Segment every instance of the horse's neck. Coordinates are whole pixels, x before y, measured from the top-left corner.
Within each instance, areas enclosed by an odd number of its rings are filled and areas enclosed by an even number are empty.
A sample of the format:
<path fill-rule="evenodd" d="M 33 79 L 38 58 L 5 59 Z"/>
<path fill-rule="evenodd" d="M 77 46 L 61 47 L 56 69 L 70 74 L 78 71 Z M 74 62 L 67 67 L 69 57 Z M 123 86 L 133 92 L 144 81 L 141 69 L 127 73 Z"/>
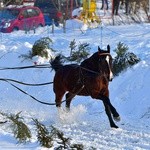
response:
<path fill-rule="evenodd" d="M 93 64 L 93 61 L 89 58 L 85 60 L 81 63 L 81 65 L 80 66 L 94 71 L 97 71 L 97 67 L 96 66 L 94 62 Z"/>

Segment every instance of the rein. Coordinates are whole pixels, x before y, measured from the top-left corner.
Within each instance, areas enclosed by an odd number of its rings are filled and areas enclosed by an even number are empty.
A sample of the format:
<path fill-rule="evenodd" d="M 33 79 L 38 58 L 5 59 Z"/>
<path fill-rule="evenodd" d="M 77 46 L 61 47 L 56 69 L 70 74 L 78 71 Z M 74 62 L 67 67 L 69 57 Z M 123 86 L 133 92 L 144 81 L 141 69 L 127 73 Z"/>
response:
<path fill-rule="evenodd" d="M 99 75 L 100 73 L 86 68 L 81 66 L 80 67 L 80 68 L 89 72 L 94 73 Z"/>
<path fill-rule="evenodd" d="M 85 70 L 96 74 L 100 74 L 100 73 L 86 68 L 81 66 L 80 67 Z M 111 57 L 113 57 L 109 54 L 111 53 L 101 53 L 97 55 L 102 56 L 107 56 L 107 55 Z"/>
<path fill-rule="evenodd" d="M 6 82 L 18 90 L 26 95 L 27 95 L 33 99 L 34 100 L 42 104 L 47 105 L 56 105 L 56 103 L 50 103 L 44 102 L 36 98 L 23 90 L 12 83 L 10 82 L 13 82 L 24 85 L 31 86 L 42 86 L 50 84 L 54 83 L 53 82 L 49 82 L 37 84 L 33 84 L 22 82 L 21 82 L 17 80 L 6 78 L 0 78 L 0 81 L 2 81 Z M 15 67 L 10 67 L 0 68 L 0 70 L 16 70 L 23 69 L 42 68 L 50 68 L 50 65 L 45 64 L 43 65 L 38 65 L 34 66 L 36 65 L 31 66 Z M 84 85 L 82 85 L 82 87 L 75 93 L 73 94 L 76 95 L 84 88 Z M 62 101 L 61 103 L 63 103 L 69 99 L 70 98 L 72 97 L 69 97 L 69 98 Z"/>
<path fill-rule="evenodd" d="M 38 99 L 31 95 L 26 92 L 12 83 L 10 82 L 14 82 L 20 84 L 31 86 L 41 86 L 51 84 L 54 82 L 40 83 L 42 84 L 32 84 L 26 83 L 11 79 L 8 79 L 0 78 L 1 81 L 4 81 L 8 83 L 12 86 L 20 91 L 25 94 L 32 98 L 34 100 L 42 104 L 49 105 L 56 105 L 56 103 L 49 103 L 38 100 Z M 10 67 L 0 68 L 0 70 L 11 70 L 22 69 L 37 68 L 50 68 L 50 65 L 46 64 L 42 65 L 38 65 L 19 67 L 12 67 L 12 68 Z M 92 73 L 100 75 L 101 73 L 88 69 L 79 65 L 81 73 L 80 71 L 80 74 L 82 74 L 81 72 L 82 69 Z M 85 86 L 83 81 L 82 83 L 82 87 L 75 93 L 72 94 L 75 95 L 76 95 L 81 92 L 81 91 Z M 102 53 L 98 55 L 101 55 L 99 56 L 109 55 L 110 57 L 112 56 L 108 53 Z M 71 95 L 70 97 L 60 102 L 63 103 L 72 97 Z M 79 79 L 80 81 L 82 80 L 80 79 Z"/>
<path fill-rule="evenodd" d="M 31 95 L 23 90 L 12 83 L 10 82 L 13 82 L 24 85 L 31 86 L 42 86 L 50 84 L 54 83 L 53 82 L 49 82 L 37 84 L 33 84 L 22 82 L 21 82 L 17 80 L 6 78 L 7 79 L 3 78 L 0 78 L 0 81 L 2 81 L 6 82 L 21 92 L 30 97 L 34 100 L 42 104 L 47 105 L 56 105 L 56 103 L 48 103 L 40 100 Z M 9 67 L 5 68 L 1 68 L 0 70 L 4 70 L 8 69 L 12 70 L 10 69 L 20 69 L 35 68 L 44 68 L 42 67 L 46 65 L 37 65 L 39 66 L 34 67 L 36 66 L 31 66 L 19 67 L 7 68 Z M 99 74 L 99 73 L 85 68 L 80 66 L 80 68 L 81 68 L 90 72 L 92 72 L 98 74 Z M 73 94 L 76 95 L 84 88 L 84 84 L 82 84 L 82 87 L 75 93 Z M 70 97 L 62 101 L 61 104 L 63 103 L 72 97 L 71 95 Z"/>
<path fill-rule="evenodd" d="M 15 70 L 24 69 L 37 68 L 50 68 L 50 65 L 48 64 L 45 64 L 41 65 L 34 65 L 30 66 L 18 67 L 6 67 L 2 68 L 1 66 L 0 70 Z"/>
<path fill-rule="evenodd" d="M 38 84 L 33 84 L 21 82 L 16 80 L 10 79 L 0 78 L 1 81 L 7 81 L 5 82 L 9 81 L 13 82 L 24 85 L 31 86 L 41 86 L 51 84 L 54 82 L 50 82 Z"/>
<path fill-rule="evenodd" d="M 8 79 L 3 79 L 1 78 L 0 80 L 3 81 L 7 82 L 8 83 L 15 88 L 25 94 L 32 98 L 34 100 L 42 104 L 47 105 L 56 105 L 56 103 L 49 103 L 38 100 L 38 99 L 31 95 L 26 92 L 12 83 L 9 81 L 13 81 L 16 82 L 16 80 Z M 82 87 L 75 93 L 73 94 L 76 95 L 84 88 L 84 85 L 82 85 Z M 66 99 L 62 101 L 61 100 L 61 105 L 63 103 L 72 97 L 71 95 L 70 97 L 69 97 Z M 44 84 L 46 83 L 42 84 L 37 84 L 41 86 L 43 85 L 46 85 L 48 83 Z M 28 85 L 32 85 L 33 86 L 34 85 L 35 87 L 35 84 L 26 84 Z M 51 81 L 50 83 L 52 83 Z"/>

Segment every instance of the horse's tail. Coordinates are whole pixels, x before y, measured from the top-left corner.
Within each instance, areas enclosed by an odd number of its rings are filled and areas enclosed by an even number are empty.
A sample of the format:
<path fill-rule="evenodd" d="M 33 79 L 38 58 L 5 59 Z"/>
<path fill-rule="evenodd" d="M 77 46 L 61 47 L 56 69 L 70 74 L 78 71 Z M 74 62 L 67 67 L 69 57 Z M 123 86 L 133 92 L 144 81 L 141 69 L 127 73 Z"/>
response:
<path fill-rule="evenodd" d="M 57 71 L 63 66 L 62 62 L 63 64 L 63 59 L 61 55 L 56 56 L 53 60 L 50 61 L 50 62 L 52 70 L 53 68 L 56 72 Z"/>

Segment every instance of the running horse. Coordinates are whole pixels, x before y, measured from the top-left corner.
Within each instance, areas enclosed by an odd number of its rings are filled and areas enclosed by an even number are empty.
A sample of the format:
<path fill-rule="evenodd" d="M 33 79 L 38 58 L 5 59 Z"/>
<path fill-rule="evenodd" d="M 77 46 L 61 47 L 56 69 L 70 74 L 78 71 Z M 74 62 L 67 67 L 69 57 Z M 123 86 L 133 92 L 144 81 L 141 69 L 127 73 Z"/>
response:
<path fill-rule="evenodd" d="M 70 109 L 70 105 L 71 101 L 75 95 L 87 96 L 91 96 L 93 99 L 102 100 L 103 103 L 105 108 L 105 111 L 108 117 L 110 124 L 110 126 L 114 128 L 118 128 L 118 126 L 114 123 L 113 119 L 113 117 L 115 121 L 119 121 L 120 117 L 118 113 L 114 107 L 111 103 L 109 97 L 109 91 L 108 89 L 109 81 L 112 81 L 113 77 L 112 68 L 112 58 L 110 54 L 110 46 L 108 45 L 106 50 L 101 50 L 99 46 L 97 52 L 96 52 L 90 57 L 84 60 L 80 65 L 74 64 L 63 65 L 60 56 L 57 56 L 54 60 L 50 62 L 51 64 L 52 69 L 54 69 L 56 73 L 55 73 L 53 85 L 53 89 L 55 94 L 55 97 L 56 107 L 61 107 L 62 99 L 65 93 L 66 93 L 66 108 Z"/>

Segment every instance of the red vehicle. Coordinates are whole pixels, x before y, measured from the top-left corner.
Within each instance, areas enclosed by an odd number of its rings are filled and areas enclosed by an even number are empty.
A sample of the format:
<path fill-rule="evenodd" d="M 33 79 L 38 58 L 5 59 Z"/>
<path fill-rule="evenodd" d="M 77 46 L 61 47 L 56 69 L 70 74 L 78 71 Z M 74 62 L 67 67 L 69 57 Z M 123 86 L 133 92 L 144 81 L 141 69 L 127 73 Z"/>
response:
<path fill-rule="evenodd" d="M 43 14 L 39 8 L 31 6 L 22 6 L 20 7 L 12 7 L 4 8 L 1 10 L 0 11 L 0 31 L 5 33 L 9 33 L 13 31 L 20 30 L 30 30 L 36 28 L 40 26 L 44 26 L 45 24 L 45 22 Z"/>

